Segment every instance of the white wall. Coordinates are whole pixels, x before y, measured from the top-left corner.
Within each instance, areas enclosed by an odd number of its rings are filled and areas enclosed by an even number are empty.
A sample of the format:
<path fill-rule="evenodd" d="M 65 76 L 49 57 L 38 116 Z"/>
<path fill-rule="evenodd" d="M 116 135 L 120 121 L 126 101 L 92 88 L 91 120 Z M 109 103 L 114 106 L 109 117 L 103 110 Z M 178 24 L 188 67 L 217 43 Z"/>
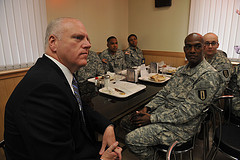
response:
<path fill-rule="evenodd" d="M 190 0 L 172 0 L 172 6 L 170 7 L 155 8 L 155 0 L 46 0 L 48 22 L 55 18 L 63 16 L 69 16 L 81 19 L 86 27 L 92 43 L 92 50 L 99 51 L 106 49 L 106 40 L 109 36 L 114 35 L 118 38 L 119 46 L 120 49 L 128 48 L 127 37 L 130 33 L 135 33 L 139 39 L 139 47 L 146 50 L 170 51 L 179 52 L 183 52 L 182 48 L 183 46 L 183 41 L 187 34 L 189 13 Z"/>
<path fill-rule="evenodd" d="M 106 43 L 107 38 L 113 35 L 118 38 L 119 45 L 119 49 L 125 49 L 127 46 L 126 36 L 128 35 L 128 0 L 46 0 L 48 22 L 58 17 L 73 17 L 78 18 L 82 21 L 86 28 L 88 32 L 92 45 L 92 50 L 97 51 L 102 51 L 107 48 Z"/>
<path fill-rule="evenodd" d="M 187 34 L 188 28 L 189 9 L 190 5 L 190 0 L 172 0 L 172 6 L 166 7 L 155 8 L 155 0 L 129 0 L 129 33 L 135 33 L 138 35 L 140 48 L 147 50 L 173 51 L 179 52 L 183 52 L 183 41 Z"/>

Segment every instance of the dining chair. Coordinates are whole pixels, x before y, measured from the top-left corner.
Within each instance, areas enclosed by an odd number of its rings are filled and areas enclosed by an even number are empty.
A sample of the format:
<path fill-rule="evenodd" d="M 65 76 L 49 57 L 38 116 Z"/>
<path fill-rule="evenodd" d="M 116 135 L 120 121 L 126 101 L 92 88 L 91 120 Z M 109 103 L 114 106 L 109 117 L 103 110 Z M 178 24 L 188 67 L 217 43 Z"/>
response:
<path fill-rule="evenodd" d="M 220 151 L 230 158 L 233 159 L 240 159 L 240 135 L 239 137 L 240 131 L 240 127 L 230 122 L 231 117 L 231 113 L 228 112 L 231 111 L 232 104 L 232 100 L 233 96 L 229 95 L 227 96 L 222 96 L 218 99 L 224 99 L 224 109 L 220 109 L 219 104 L 217 105 L 213 105 L 211 109 L 215 112 L 213 120 L 213 141 L 211 150 L 207 157 L 207 160 L 213 160 L 215 159 L 218 152 L 219 151 Z"/>
<path fill-rule="evenodd" d="M 1 141 L 0 142 L 0 159 L 5 159 L 6 158 L 4 154 L 5 152 L 5 141 L 3 140 Z M 1 151 L 2 149 L 3 151 L 4 152 Z"/>
<path fill-rule="evenodd" d="M 186 142 L 181 144 L 177 143 L 175 144 L 174 148 L 175 149 L 170 152 L 173 154 L 174 154 L 174 159 L 176 160 L 177 158 L 176 154 L 177 156 L 179 153 L 180 157 L 180 160 L 182 160 L 182 154 L 188 152 L 189 152 L 189 159 L 192 160 L 193 160 L 193 150 L 195 146 L 195 144 L 196 138 L 198 134 L 198 130 L 196 130 L 195 133 L 195 135 Z M 165 152 L 167 153 L 170 146 L 165 145 L 161 144 L 160 144 L 156 146 L 155 145 L 156 153 L 157 154 L 160 150 L 161 152 Z M 201 116 L 201 119 L 199 123 L 199 127 L 202 124 L 207 115 L 207 113 L 209 109 L 209 107 L 207 107 L 207 108 L 203 110 L 200 116 Z M 157 156 L 155 155 L 155 160 Z M 172 144 L 173 145 L 175 142 Z"/>
<path fill-rule="evenodd" d="M 5 147 L 5 141 L 3 139 L 0 143 L 0 149 L 1 147 L 4 151 Z"/>
<path fill-rule="evenodd" d="M 178 143 L 178 141 L 176 141 L 172 143 L 169 147 L 166 154 L 166 160 L 171 160 L 171 156 L 173 151 L 175 148 L 175 147 Z M 175 158 L 175 153 L 174 156 Z"/>
<path fill-rule="evenodd" d="M 193 137 L 188 141 L 182 144 L 176 144 L 176 147 L 175 145 L 174 150 L 171 150 L 171 154 L 174 154 L 174 159 L 176 160 L 177 158 L 178 153 L 180 156 L 180 160 L 182 160 L 182 154 L 186 152 L 189 152 L 189 159 L 193 160 L 193 151 L 195 144 L 195 138 L 196 140 L 195 136 Z M 164 144 L 160 144 L 156 146 L 156 154 L 158 154 L 158 151 L 164 152 L 168 153 L 169 146 L 170 147 L 172 146 L 162 145 Z M 156 155 L 155 157 L 157 157 Z"/>

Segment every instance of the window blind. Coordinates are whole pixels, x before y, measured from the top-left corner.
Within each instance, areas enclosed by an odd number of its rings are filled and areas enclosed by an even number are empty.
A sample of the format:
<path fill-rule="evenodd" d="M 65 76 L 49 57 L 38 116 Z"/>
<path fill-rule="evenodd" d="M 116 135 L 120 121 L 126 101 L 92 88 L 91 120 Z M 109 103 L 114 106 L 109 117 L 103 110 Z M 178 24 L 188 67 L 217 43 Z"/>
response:
<path fill-rule="evenodd" d="M 228 58 L 232 60 L 238 60 L 240 57 L 240 55 L 235 52 L 234 47 L 236 45 L 240 45 L 240 16 L 236 12 L 237 9 L 240 9 L 240 0 L 191 0 L 190 12 L 189 23 L 188 33 L 196 32 L 203 35 L 209 32 L 212 32 L 218 35 L 219 41 L 219 48 L 227 53 Z"/>
<path fill-rule="evenodd" d="M 13 69 L 24 68 L 32 66 L 35 62 L 44 52 L 44 39 L 47 23 L 46 8 L 46 4 L 45 0 L 0 0 L 0 46 L 0 70 L 8 70 Z"/>

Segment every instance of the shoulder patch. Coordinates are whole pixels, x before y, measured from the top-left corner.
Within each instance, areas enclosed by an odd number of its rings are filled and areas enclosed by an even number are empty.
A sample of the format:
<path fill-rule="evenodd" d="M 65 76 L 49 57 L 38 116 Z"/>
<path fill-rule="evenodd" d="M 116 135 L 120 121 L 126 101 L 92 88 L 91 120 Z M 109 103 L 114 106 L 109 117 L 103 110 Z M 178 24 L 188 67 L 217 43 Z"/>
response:
<path fill-rule="evenodd" d="M 221 71 L 223 72 L 223 76 L 226 78 L 230 77 L 229 76 L 229 72 L 230 71 L 226 70 Z"/>
<path fill-rule="evenodd" d="M 195 87 L 194 94 L 194 98 L 196 102 L 201 103 L 207 103 L 211 97 L 210 94 L 211 96 L 212 85 L 211 87 L 210 83 L 205 81 L 205 83 L 203 82 L 199 82 L 197 86 Z"/>

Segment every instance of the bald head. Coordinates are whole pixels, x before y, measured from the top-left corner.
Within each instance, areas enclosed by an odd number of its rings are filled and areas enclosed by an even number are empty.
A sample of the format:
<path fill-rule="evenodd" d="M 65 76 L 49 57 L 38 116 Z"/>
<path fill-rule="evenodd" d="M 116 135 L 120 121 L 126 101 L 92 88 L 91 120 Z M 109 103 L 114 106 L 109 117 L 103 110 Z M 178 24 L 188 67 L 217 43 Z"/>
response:
<path fill-rule="evenodd" d="M 217 43 L 218 41 L 218 36 L 214 33 L 211 32 L 207 33 L 203 36 L 204 40 L 205 41 L 211 38 L 212 39 L 214 39 Z"/>
<path fill-rule="evenodd" d="M 190 34 L 186 37 L 184 42 L 185 44 L 189 41 L 193 41 L 191 40 L 193 39 L 197 41 L 199 41 L 203 44 L 204 43 L 203 36 L 201 34 L 197 33 L 192 33 Z"/>
<path fill-rule="evenodd" d="M 204 54 L 206 59 L 210 59 L 217 53 L 217 49 L 219 46 L 218 40 L 218 36 L 216 34 L 209 32 L 211 33 L 208 33 L 203 36 L 204 40 Z"/>

